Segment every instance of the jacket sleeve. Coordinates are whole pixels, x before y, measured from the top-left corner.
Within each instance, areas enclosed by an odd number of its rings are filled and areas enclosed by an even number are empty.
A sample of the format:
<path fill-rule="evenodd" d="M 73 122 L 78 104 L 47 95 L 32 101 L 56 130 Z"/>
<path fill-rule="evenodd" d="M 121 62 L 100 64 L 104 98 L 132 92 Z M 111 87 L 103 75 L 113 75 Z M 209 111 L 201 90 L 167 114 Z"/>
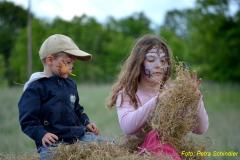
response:
<path fill-rule="evenodd" d="M 22 131 L 34 140 L 35 140 L 35 142 L 40 144 L 42 143 L 42 139 L 43 137 L 47 132 L 42 125 L 40 121 L 40 108 L 41 104 L 40 102 L 41 100 L 39 92 L 39 88 L 30 87 L 33 85 L 31 85 L 26 89 L 22 95 L 18 104 L 19 112 L 19 118 L 20 124 Z"/>
<path fill-rule="evenodd" d="M 150 113 L 154 110 L 155 106 L 156 106 L 157 96 L 154 97 L 147 102 L 143 105 L 138 107 L 138 109 L 134 109 L 133 105 L 131 105 L 130 100 L 128 97 L 123 95 L 124 94 L 119 94 L 117 98 L 116 103 L 118 118 L 120 126 L 124 133 L 124 134 L 129 135 L 135 134 L 146 122 L 148 118 Z"/>
<path fill-rule="evenodd" d="M 84 107 L 79 104 L 79 97 L 77 92 L 77 95 L 75 105 L 75 112 L 77 115 L 81 123 L 85 126 L 89 124 L 90 122 L 88 117 L 86 113 L 84 113 Z"/>

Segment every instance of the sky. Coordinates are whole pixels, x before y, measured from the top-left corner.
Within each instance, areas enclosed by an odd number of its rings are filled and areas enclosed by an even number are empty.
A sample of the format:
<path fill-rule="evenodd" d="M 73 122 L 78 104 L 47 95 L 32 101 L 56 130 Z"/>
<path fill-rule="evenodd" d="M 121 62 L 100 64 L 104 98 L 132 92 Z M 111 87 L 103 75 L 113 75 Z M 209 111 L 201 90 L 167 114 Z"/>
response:
<path fill-rule="evenodd" d="M 75 16 L 80 16 L 84 14 L 94 17 L 100 22 L 105 22 L 110 15 L 117 19 L 125 17 L 137 12 L 143 11 L 150 20 L 155 24 L 159 25 L 163 23 L 165 14 L 168 10 L 177 9 L 191 8 L 194 6 L 195 0 L 31 0 L 31 9 L 35 16 L 49 20 L 53 19 L 57 16 L 65 20 L 71 20 Z M 28 7 L 28 0 L 6 0 L 13 2 L 18 5 L 23 6 L 26 10 Z"/>

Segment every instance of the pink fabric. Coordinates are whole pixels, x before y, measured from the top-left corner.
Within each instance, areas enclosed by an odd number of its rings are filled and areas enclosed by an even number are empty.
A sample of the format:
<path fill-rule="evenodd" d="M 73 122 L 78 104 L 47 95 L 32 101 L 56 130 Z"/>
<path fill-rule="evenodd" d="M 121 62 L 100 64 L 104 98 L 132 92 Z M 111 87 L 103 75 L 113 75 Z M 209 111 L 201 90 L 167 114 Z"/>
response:
<path fill-rule="evenodd" d="M 153 111 L 156 105 L 157 96 L 155 96 L 151 98 L 147 101 L 145 102 L 136 110 L 130 102 L 130 100 L 128 96 L 122 95 L 122 93 L 120 93 L 117 98 L 116 104 L 118 116 L 119 123 L 121 128 L 124 133 L 124 134 L 129 135 L 136 134 L 138 131 L 146 122 L 150 113 Z M 139 92 L 137 92 L 138 97 L 142 99 L 143 97 L 143 95 Z"/>
<path fill-rule="evenodd" d="M 146 150 L 147 151 L 151 153 L 156 156 L 161 156 L 163 154 L 172 157 L 173 160 L 181 160 L 180 156 L 179 155 L 175 149 L 174 147 L 173 147 L 169 144 L 162 144 L 160 141 L 159 136 L 157 131 L 151 130 L 146 136 L 142 145 L 140 145 L 139 150 L 139 154 L 143 154 Z"/>

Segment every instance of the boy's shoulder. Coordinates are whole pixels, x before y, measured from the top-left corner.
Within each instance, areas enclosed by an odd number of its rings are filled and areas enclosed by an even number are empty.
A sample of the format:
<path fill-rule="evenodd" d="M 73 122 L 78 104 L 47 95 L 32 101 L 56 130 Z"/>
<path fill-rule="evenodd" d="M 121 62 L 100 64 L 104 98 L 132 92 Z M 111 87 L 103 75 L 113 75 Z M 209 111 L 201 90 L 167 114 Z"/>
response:
<path fill-rule="evenodd" d="M 43 77 L 45 78 L 38 79 L 34 81 L 33 81 L 29 84 L 27 88 L 36 88 L 43 87 L 43 83 L 44 83 L 49 79 L 47 77 Z"/>
<path fill-rule="evenodd" d="M 63 82 L 61 81 L 65 81 L 68 85 L 69 86 L 75 88 L 77 88 L 77 84 L 76 83 L 73 79 L 67 78 L 59 78 L 54 76 L 52 77 L 44 77 L 36 80 L 30 83 L 27 88 L 36 89 L 42 89 L 44 90 L 48 88 L 48 89 L 53 88 L 55 88 L 57 84 L 61 85 Z"/>
<path fill-rule="evenodd" d="M 76 84 L 76 81 L 70 78 L 67 78 L 65 79 L 71 83 Z"/>

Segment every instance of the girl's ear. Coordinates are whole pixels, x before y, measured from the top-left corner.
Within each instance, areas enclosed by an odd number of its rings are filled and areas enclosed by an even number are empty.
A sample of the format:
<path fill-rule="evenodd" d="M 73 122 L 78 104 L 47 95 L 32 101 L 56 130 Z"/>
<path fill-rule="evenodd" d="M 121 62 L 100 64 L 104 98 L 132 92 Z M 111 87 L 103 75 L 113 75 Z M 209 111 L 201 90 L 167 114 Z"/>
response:
<path fill-rule="evenodd" d="M 55 58 L 51 55 L 48 55 L 45 60 L 45 63 L 49 65 L 51 65 L 54 59 Z"/>

